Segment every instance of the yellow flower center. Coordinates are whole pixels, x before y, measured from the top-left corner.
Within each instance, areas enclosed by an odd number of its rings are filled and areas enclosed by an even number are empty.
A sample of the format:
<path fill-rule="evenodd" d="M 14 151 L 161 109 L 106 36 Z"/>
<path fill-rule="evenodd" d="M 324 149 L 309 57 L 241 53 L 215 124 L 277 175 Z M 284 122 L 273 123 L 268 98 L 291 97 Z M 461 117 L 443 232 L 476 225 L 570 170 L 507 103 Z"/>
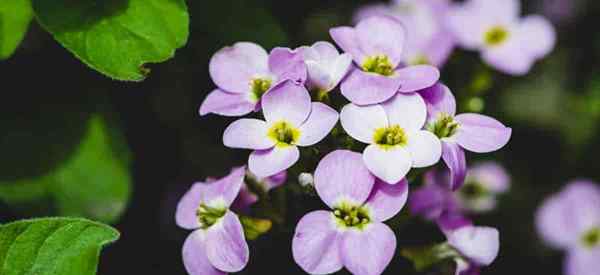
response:
<path fill-rule="evenodd" d="M 507 29 L 501 26 L 495 26 L 488 30 L 484 35 L 484 40 L 486 45 L 491 46 L 497 46 L 501 44 L 507 40 L 509 36 L 509 33 Z"/>
<path fill-rule="evenodd" d="M 394 73 L 394 69 L 393 65 L 389 59 L 386 55 L 377 55 L 371 56 L 366 58 L 362 65 L 362 68 L 364 71 L 379 74 L 385 76 L 390 76 Z"/>
<path fill-rule="evenodd" d="M 435 122 L 427 126 L 428 130 L 433 133 L 439 138 L 447 138 L 453 136 L 457 131 L 459 126 L 458 122 L 454 121 L 453 117 L 449 115 L 442 114 Z"/>
<path fill-rule="evenodd" d="M 272 139 L 276 142 L 276 146 L 284 147 L 296 144 L 299 139 L 300 135 L 300 131 L 289 123 L 284 121 L 279 121 L 281 122 L 274 123 L 267 133 L 268 137 Z"/>
<path fill-rule="evenodd" d="M 588 248 L 593 248 L 598 245 L 600 245 L 600 227 L 597 227 L 590 230 L 584 234 L 581 240 L 584 246 Z"/>
<path fill-rule="evenodd" d="M 271 86 L 272 82 L 271 79 L 263 78 L 255 78 L 250 81 L 251 94 L 250 92 L 250 99 L 254 102 L 258 102 L 264 93 L 268 91 Z"/>
<path fill-rule="evenodd" d="M 206 229 L 214 224 L 221 218 L 226 214 L 227 210 L 226 208 L 208 206 L 204 204 L 200 204 L 196 211 L 196 215 L 200 224 L 200 228 Z"/>
<path fill-rule="evenodd" d="M 391 148 L 395 146 L 403 146 L 407 144 L 407 138 L 406 134 L 402 128 L 398 125 L 394 125 L 386 128 L 380 128 L 375 131 L 373 138 L 375 143 L 379 145 L 385 149 Z"/>
<path fill-rule="evenodd" d="M 343 228 L 348 227 L 352 227 L 356 228 L 361 229 L 365 226 L 370 223 L 369 213 L 365 208 L 358 206 L 354 206 L 349 203 L 341 203 L 339 206 L 335 208 L 333 212 L 336 219 L 338 225 Z"/>

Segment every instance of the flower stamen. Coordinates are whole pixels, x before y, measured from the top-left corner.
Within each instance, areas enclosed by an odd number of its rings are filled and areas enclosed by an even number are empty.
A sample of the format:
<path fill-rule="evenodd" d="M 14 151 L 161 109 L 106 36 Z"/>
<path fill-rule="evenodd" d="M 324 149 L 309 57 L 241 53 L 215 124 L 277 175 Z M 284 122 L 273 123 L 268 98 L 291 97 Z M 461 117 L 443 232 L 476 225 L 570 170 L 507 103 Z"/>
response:
<path fill-rule="evenodd" d="M 250 90 L 251 88 L 250 99 L 254 102 L 258 102 L 264 93 L 265 93 L 270 89 L 272 82 L 270 79 L 266 78 L 255 78 L 250 81 Z"/>
<path fill-rule="evenodd" d="M 299 140 L 300 135 L 300 131 L 292 126 L 292 125 L 284 121 L 282 121 L 274 124 L 268 132 L 268 136 L 275 141 L 277 146 L 284 146 L 282 147 L 293 145 Z"/>
<path fill-rule="evenodd" d="M 196 211 L 196 215 L 200 224 L 200 228 L 206 229 L 214 224 L 221 218 L 226 214 L 227 210 L 224 208 L 210 207 L 205 204 L 201 204 Z"/>
<path fill-rule="evenodd" d="M 366 58 L 362 65 L 362 68 L 364 71 L 379 74 L 385 76 L 389 76 L 393 75 L 394 71 L 393 65 L 389 59 L 386 55 L 377 55 L 371 56 Z"/>
<path fill-rule="evenodd" d="M 399 125 L 396 125 L 385 128 L 380 128 L 375 131 L 374 137 L 375 144 L 377 144 L 384 148 L 390 148 L 396 146 L 403 146 L 407 144 L 407 137 L 403 129 Z"/>
<path fill-rule="evenodd" d="M 504 27 L 500 26 L 496 26 L 491 28 L 485 33 L 484 38 L 485 44 L 489 46 L 497 46 L 501 44 L 507 40 L 509 35 L 509 32 Z"/>

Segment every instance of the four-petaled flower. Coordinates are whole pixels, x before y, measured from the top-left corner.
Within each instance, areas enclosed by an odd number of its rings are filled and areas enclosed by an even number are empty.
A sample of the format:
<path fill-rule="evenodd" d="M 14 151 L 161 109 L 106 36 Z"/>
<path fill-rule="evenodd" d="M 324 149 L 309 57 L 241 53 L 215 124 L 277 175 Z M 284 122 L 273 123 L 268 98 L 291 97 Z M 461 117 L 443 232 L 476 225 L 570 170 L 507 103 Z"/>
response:
<path fill-rule="evenodd" d="M 382 104 L 366 106 L 358 106 L 351 103 L 343 108 L 340 115 L 343 128 L 350 136 L 359 141 L 368 144 L 363 153 L 364 162 L 370 171 L 376 176 L 388 183 L 393 184 L 403 179 L 412 167 L 418 168 L 430 166 L 438 162 L 440 158 L 442 149 L 440 141 L 432 133 L 421 129 L 425 124 L 427 115 L 425 102 L 417 93 L 405 94 L 399 93 L 389 100 Z"/>
<path fill-rule="evenodd" d="M 317 194 L 333 211 L 319 210 L 306 214 L 297 225 L 292 244 L 293 259 L 309 274 L 327 274 L 335 272 L 345 267 L 354 275 L 377 275 L 383 272 L 392 259 L 396 248 L 396 238 L 392 230 L 383 222 L 395 216 L 403 207 L 407 199 L 408 185 L 405 180 L 395 185 L 385 184 L 374 177 L 364 165 L 360 154 L 351 151 L 339 150 L 326 155 L 318 165 L 314 177 Z"/>
<path fill-rule="evenodd" d="M 177 207 L 176 216 L 176 223 L 182 228 L 194 230 L 185 241 L 182 251 L 184 264 L 189 274 L 194 275 L 222 275 L 228 272 L 238 272 L 246 266 L 249 258 L 249 249 L 244 236 L 242 225 L 237 215 L 228 209 L 236 198 L 244 182 L 245 167 L 240 167 L 232 170 L 229 175 L 221 179 L 207 183 L 202 182 L 196 183 L 191 188 L 181 199 Z"/>
<path fill-rule="evenodd" d="M 470 0 L 452 8 L 448 16 L 448 24 L 463 48 L 480 51 L 484 61 L 499 70 L 512 75 L 522 75 L 528 72 L 536 60 L 540 59 L 550 53 L 554 47 L 556 40 L 555 30 L 549 21 L 542 16 L 532 15 L 519 19 L 520 5 L 520 0 Z"/>
<path fill-rule="evenodd" d="M 490 117 L 478 114 L 470 113 L 455 115 L 456 111 L 456 103 L 454 97 L 449 88 L 442 84 L 437 84 L 420 92 L 427 104 L 428 120 L 427 129 L 436 135 L 442 142 L 442 157 L 444 161 L 449 168 L 451 173 L 451 185 L 453 190 L 457 189 L 463 184 L 466 174 L 466 163 L 464 149 L 472 152 L 481 153 L 485 153 L 495 151 L 507 144 L 511 136 L 512 130 L 496 120 Z"/>
<path fill-rule="evenodd" d="M 306 46 L 299 48 L 298 51 L 302 53 L 308 72 L 308 78 L 306 84 L 309 90 L 312 91 L 323 93 L 329 92 L 338 86 L 341 80 L 345 77 L 352 65 L 352 58 L 348 53 L 340 54 L 336 48 L 329 42 L 320 41 L 315 43 L 310 47 Z"/>
<path fill-rule="evenodd" d="M 287 80 L 291 80 L 301 83 L 305 82 L 307 75 L 306 67 L 300 53 L 286 48 L 274 48 L 269 55 L 261 46 L 248 42 L 238 42 L 232 46 L 221 49 L 212 57 L 209 66 L 209 71 L 212 79 L 218 87 L 208 95 L 202 104 L 199 111 L 200 115 L 213 113 L 225 116 L 242 116 L 260 108 L 260 101 L 263 95 L 278 83 Z"/>
<path fill-rule="evenodd" d="M 490 265 L 497 257 L 499 250 L 499 233 L 497 229 L 491 227 L 477 226 L 468 224 L 457 228 L 441 228 L 446 236 L 448 244 L 459 253 L 460 256 L 455 258 L 456 266 L 456 275 L 480 275 L 479 271 L 481 267 Z"/>
<path fill-rule="evenodd" d="M 297 146 L 310 146 L 320 141 L 328 134 L 338 121 L 338 113 L 327 105 L 312 101 L 308 92 L 303 86 L 297 85 L 294 81 L 287 80 L 276 86 L 268 93 L 263 96 L 262 105 L 265 121 L 256 119 L 239 119 L 228 126 L 224 133 L 223 138 L 224 145 L 231 148 L 254 149 L 248 160 L 249 170 L 258 177 L 268 177 L 285 170 L 292 166 L 299 158 L 299 151 Z"/>
<path fill-rule="evenodd" d="M 546 199 L 538 211 L 536 221 L 538 232 L 545 241 L 552 246 L 567 251 L 567 256 L 563 268 L 566 275 L 596 275 L 600 269 L 600 188 L 596 183 L 585 180 L 578 180 L 569 184 L 561 192 Z"/>
<path fill-rule="evenodd" d="M 429 87 L 438 81 L 440 74 L 438 69 L 429 65 L 419 65 L 402 68 L 400 64 L 405 40 L 405 30 L 403 26 L 397 19 L 387 16 L 373 16 L 359 22 L 355 28 L 349 27 L 337 27 L 330 30 L 331 37 L 345 52 L 351 55 L 357 67 L 353 68 L 341 85 L 341 93 L 350 101 L 358 105 L 365 105 L 381 103 L 391 98 L 398 92 L 412 92 Z"/>

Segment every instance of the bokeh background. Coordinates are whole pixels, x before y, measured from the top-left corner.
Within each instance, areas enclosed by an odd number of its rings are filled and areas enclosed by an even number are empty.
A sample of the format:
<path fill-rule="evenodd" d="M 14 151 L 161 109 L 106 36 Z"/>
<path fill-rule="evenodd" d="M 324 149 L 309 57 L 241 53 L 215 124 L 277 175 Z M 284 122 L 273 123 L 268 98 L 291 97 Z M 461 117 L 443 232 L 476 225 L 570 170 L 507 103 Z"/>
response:
<path fill-rule="evenodd" d="M 290 1 L 262 0 L 214 0 L 208 1 L 188 1 L 191 22 L 190 41 L 169 62 L 150 66 L 152 73 L 143 83 L 115 82 L 88 68 L 64 49 L 37 25 L 33 24 L 21 47 L 12 58 L 0 63 L 0 78 L 2 82 L 0 153 L 0 193 L 21 196 L 13 201 L 0 198 L 0 222 L 53 214 L 57 212 L 96 217 L 111 222 L 122 234 L 120 241 L 103 250 L 98 274 L 186 274 L 181 259 L 181 247 L 188 232 L 177 227 L 174 222 L 175 206 L 179 198 L 193 182 L 209 176 L 223 176 L 231 166 L 244 164 L 248 151 L 227 149 L 221 144 L 222 131 L 232 119 L 215 116 L 199 117 L 197 110 L 202 100 L 214 87 L 208 75 L 208 61 L 215 51 L 236 41 L 253 41 L 268 49 L 279 45 L 293 47 L 328 39 L 328 28 L 350 23 L 352 14 L 359 5 L 375 1 L 321 0 Z M 544 197 L 558 190 L 571 179 L 588 178 L 600 181 L 600 66 L 600 33 L 594 29 L 599 24 L 600 2 L 588 0 L 524 0 L 524 14 L 539 13 L 549 17 L 557 28 L 559 41 L 553 53 L 542 61 L 525 77 L 513 77 L 500 74 L 482 65 L 476 53 L 456 50 L 441 76 L 466 108 L 484 100 L 484 113 L 492 115 L 514 129 L 511 143 L 499 152 L 484 157 L 500 161 L 512 175 L 512 188 L 494 212 L 474 218 L 476 223 L 500 228 L 501 250 L 499 259 L 482 274 L 518 274 L 534 269 L 536 274 L 561 274 L 562 255 L 545 247 L 536 235 L 533 223 L 534 211 Z M 241 274 L 303 274 L 291 258 L 291 230 L 301 214 L 292 212 L 288 217 L 291 228 L 275 230 L 251 243 L 250 265 Z M 400 245 L 425 244 L 444 238 L 434 227 L 416 218 L 401 225 L 397 232 Z M 75 172 L 56 174 L 55 178 L 71 177 L 74 181 L 68 184 L 35 185 L 29 179 L 38 178 L 56 182 L 46 177 L 74 153 L 98 156 L 84 165 L 76 163 Z M 415 274 L 410 263 L 398 254 L 385 274 Z M 307 196 L 287 203 L 320 208 L 318 200 Z M 79 200 L 96 203 L 94 208 L 81 211 L 69 203 Z M 91 152 L 82 153 L 83 142 L 91 142 Z M 99 140 L 93 140 L 94 131 L 101 131 Z M 470 163 L 480 156 L 469 154 Z M 107 148 L 98 150 L 95 141 Z"/>

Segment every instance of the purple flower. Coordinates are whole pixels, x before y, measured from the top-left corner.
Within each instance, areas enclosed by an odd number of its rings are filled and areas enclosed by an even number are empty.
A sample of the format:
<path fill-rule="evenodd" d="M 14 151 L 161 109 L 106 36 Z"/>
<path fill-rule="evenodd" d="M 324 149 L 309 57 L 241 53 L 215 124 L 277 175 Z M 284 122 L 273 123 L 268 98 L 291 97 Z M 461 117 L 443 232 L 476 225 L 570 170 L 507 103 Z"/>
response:
<path fill-rule="evenodd" d="M 389 4 L 369 4 L 359 9 L 354 16 L 354 20 L 358 22 L 369 17 L 380 15 L 386 15 L 394 17 L 405 25 L 407 33 L 407 39 L 402 58 L 402 62 L 406 64 L 416 65 L 421 64 L 429 64 L 439 67 L 443 66 L 449 56 L 454 48 L 455 40 L 453 36 L 449 31 L 445 21 L 446 15 L 450 7 L 450 1 L 446 0 L 396 0 Z"/>
<path fill-rule="evenodd" d="M 459 204 L 463 211 L 477 213 L 481 213 L 493 210 L 497 203 L 497 196 L 508 191 L 510 187 L 510 179 L 505 169 L 495 162 L 484 162 L 471 167 L 468 170 L 464 185 L 455 193 Z"/>
<path fill-rule="evenodd" d="M 531 15 L 524 18 L 519 18 L 520 4 L 518 0 L 470 0 L 462 4 L 458 4 L 449 11 L 448 23 L 462 47 L 480 52 L 484 61 L 499 70 L 512 75 L 522 75 L 528 72 L 536 60 L 540 59 L 550 53 L 554 47 L 556 39 L 555 30 L 549 21 L 539 15 Z"/>
<path fill-rule="evenodd" d="M 190 190 L 182 197 L 177 207 L 176 216 L 176 223 L 181 227 L 186 229 L 195 230 L 186 240 L 182 249 L 184 264 L 189 274 L 194 275 L 221 275 L 230 272 L 237 272 L 243 269 L 249 260 L 249 249 L 244 237 L 243 228 L 237 215 L 228 209 L 236 198 L 243 184 L 246 167 L 234 168 L 229 175 L 221 179 L 208 183 L 201 182 L 194 184 Z"/>
<path fill-rule="evenodd" d="M 310 47 L 301 47 L 300 50 L 302 52 L 308 72 L 307 86 L 310 91 L 328 92 L 334 89 L 346 75 L 351 67 L 352 63 L 352 57 L 348 54 L 340 54 L 336 48 L 329 42 L 320 41 L 315 43 Z"/>
<path fill-rule="evenodd" d="M 338 113 L 326 105 L 316 102 L 312 102 L 308 91 L 302 86 L 288 80 L 272 88 L 262 99 L 262 105 L 265 121 L 256 119 L 239 119 L 228 126 L 223 135 L 223 141 L 226 146 L 231 148 L 254 149 L 248 160 L 249 170 L 255 175 L 262 178 L 271 176 L 290 168 L 299 158 L 299 151 L 297 146 L 310 146 L 322 140 L 331 130 L 338 121 Z"/>
<path fill-rule="evenodd" d="M 563 271 L 568 275 L 595 275 L 600 269 L 600 224 L 600 188 L 595 182 L 580 180 L 569 184 L 561 192 L 546 199 L 536 214 L 536 223 L 539 234 L 550 246 L 567 251 L 567 256 Z"/>
<path fill-rule="evenodd" d="M 366 105 L 380 103 L 386 101 L 398 92 L 413 92 L 433 85 L 439 78 L 439 72 L 437 68 L 427 65 L 423 65 L 400 68 L 405 40 L 405 30 L 402 24 L 392 17 L 384 16 L 374 16 L 363 20 L 357 24 L 355 28 L 344 26 L 330 29 L 330 34 L 335 42 L 347 53 L 351 55 L 356 65 L 341 84 L 341 92 L 350 101 L 358 105 Z"/>
<path fill-rule="evenodd" d="M 209 69 L 211 77 L 218 87 L 208 95 L 202 104 L 199 111 L 200 115 L 205 115 L 211 113 L 227 116 L 242 116 L 260 108 L 260 101 L 263 95 L 278 83 L 289 79 L 301 83 L 306 80 L 307 72 L 301 54 L 286 48 L 274 48 L 269 55 L 261 46 L 248 42 L 239 42 L 230 47 L 226 47 L 215 53 L 210 62 Z"/>
<path fill-rule="evenodd" d="M 405 204 L 408 193 L 408 185 L 405 180 L 395 185 L 389 185 L 375 179 L 364 165 L 360 154 L 340 149 L 327 155 L 320 162 L 315 172 L 315 187 L 319 196 L 333 211 L 319 210 L 306 214 L 297 225 L 293 240 L 292 249 L 294 259 L 308 274 L 326 274 L 333 273 L 345 267 L 354 275 L 377 275 L 382 273 L 390 262 L 396 249 L 396 238 L 392 230 L 382 222 L 397 214 Z"/>
<path fill-rule="evenodd" d="M 368 144 L 363 153 L 363 158 L 366 165 L 373 174 L 388 183 L 393 184 L 403 179 L 412 167 L 418 168 L 430 166 L 438 162 L 441 154 L 441 145 L 439 140 L 430 132 L 422 130 L 427 117 L 425 102 L 417 93 L 406 94 L 398 93 L 394 97 L 382 104 L 367 106 L 358 106 L 351 103 L 342 108 L 340 117 L 343 128 L 350 136 L 359 141 Z"/>
<path fill-rule="evenodd" d="M 442 142 L 442 157 L 444 161 L 449 168 L 451 173 L 451 185 L 453 190 L 457 189 L 463 184 L 466 174 L 466 161 L 463 149 L 473 152 L 480 153 L 492 152 L 501 148 L 509 142 L 512 130 L 496 120 L 484 115 L 469 113 L 455 115 L 456 111 L 456 103 L 454 97 L 448 87 L 439 83 L 431 87 L 420 92 L 424 99 L 427 105 L 428 121 L 427 129 L 436 135 Z"/>
<path fill-rule="evenodd" d="M 287 172 L 283 171 L 272 176 L 264 178 L 260 178 L 253 174 L 248 170 L 245 177 L 244 184 L 241 188 L 238 196 L 230 208 L 239 212 L 243 212 L 248 210 L 248 208 L 259 200 L 258 194 L 254 193 L 248 186 L 250 185 L 254 188 L 260 188 L 261 191 L 267 193 L 272 189 L 280 186 L 284 184 L 287 178 Z"/>
<path fill-rule="evenodd" d="M 450 229 L 446 228 L 442 228 L 447 238 L 448 243 L 459 255 L 455 260 L 457 267 L 455 275 L 476 275 L 480 274 L 480 267 L 490 265 L 496 258 L 499 252 L 499 233 L 497 229 L 490 227 L 476 226 L 468 224 L 460 227 Z"/>
<path fill-rule="evenodd" d="M 451 189 L 449 183 L 449 173 L 441 172 L 433 168 L 424 175 L 424 185 L 420 188 L 412 192 L 409 202 L 409 207 L 413 215 L 419 215 L 429 220 L 437 220 L 444 215 L 450 213 L 460 213 L 461 208 L 459 207 L 458 202 L 453 191 Z"/>

